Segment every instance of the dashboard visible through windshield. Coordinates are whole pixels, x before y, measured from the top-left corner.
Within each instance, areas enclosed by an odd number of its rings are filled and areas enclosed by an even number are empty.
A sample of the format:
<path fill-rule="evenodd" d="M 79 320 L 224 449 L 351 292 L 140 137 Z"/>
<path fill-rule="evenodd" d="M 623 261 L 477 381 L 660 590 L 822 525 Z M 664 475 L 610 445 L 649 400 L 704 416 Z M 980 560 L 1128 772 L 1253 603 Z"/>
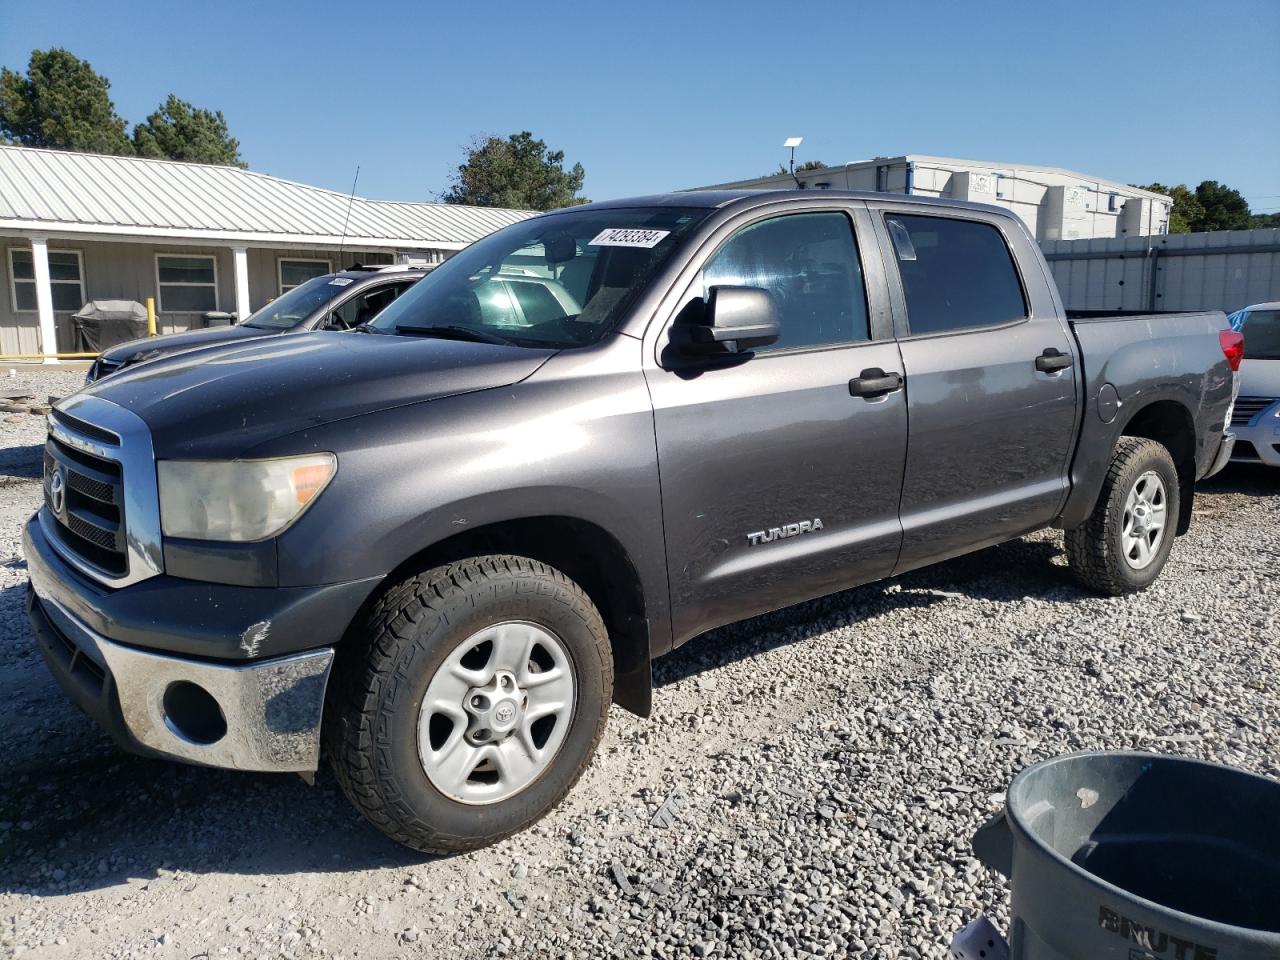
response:
<path fill-rule="evenodd" d="M 630 305 L 685 235 L 710 213 L 708 209 L 663 207 L 571 211 L 519 222 L 472 245 L 444 263 L 381 313 L 371 326 L 382 333 L 452 337 L 539 347 L 572 347 L 597 342 L 615 328 Z"/>

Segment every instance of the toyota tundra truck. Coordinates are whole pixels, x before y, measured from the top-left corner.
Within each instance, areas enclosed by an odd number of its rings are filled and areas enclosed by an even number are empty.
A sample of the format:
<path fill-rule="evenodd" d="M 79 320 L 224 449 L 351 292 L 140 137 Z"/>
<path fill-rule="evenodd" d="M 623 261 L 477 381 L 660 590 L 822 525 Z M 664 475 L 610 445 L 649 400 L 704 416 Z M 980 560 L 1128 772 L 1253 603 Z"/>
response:
<path fill-rule="evenodd" d="M 215 767 L 314 774 L 323 749 L 352 804 L 389 837 L 421 851 L 463 851 L 519 831 L 554 807 L 586 768 L 614 703 L 643 716 L 651 711 L 651 660 L 717 626 L 921 567 L 1052 526 L 1063 530 L 1070 569 L 1088 589 L 1115 596 L 1149 586 L 1190 521 L 1195 484 L 1231 458 L 1230 414 L 1243 341 L 1219 313 L 1069 315 L 1023 222 L 1004 209 L 905 195 L 811 192 L 691 192 L 575 207 L 516 223 L 470 246 L 414 285 L 357 334 L 327 332 L 219 345 L 135 364 L 57 403 L 48 419 L 43 504 L 25 528 L 30 624 L 51 671 L 72 698 L 130 751 Z"/>

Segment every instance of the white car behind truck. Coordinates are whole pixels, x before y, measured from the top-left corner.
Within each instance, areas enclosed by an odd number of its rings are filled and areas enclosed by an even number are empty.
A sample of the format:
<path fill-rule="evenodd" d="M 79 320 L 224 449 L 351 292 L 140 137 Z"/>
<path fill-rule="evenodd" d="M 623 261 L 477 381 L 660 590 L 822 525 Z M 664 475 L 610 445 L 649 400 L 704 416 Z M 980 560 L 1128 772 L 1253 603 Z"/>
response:
<path fill-rule="evenodd" d="M 1233 411 L 1231 428 L 1238 438 L 1232 456 L 1232 461 L 1261 463 L 1280 468 L 1280 301 L 1252 305 L 1233 314 L 1229 319 L 1234 329 L 1244 335 L 1244 357 L 1239 370 L 1239 392 Z"/>

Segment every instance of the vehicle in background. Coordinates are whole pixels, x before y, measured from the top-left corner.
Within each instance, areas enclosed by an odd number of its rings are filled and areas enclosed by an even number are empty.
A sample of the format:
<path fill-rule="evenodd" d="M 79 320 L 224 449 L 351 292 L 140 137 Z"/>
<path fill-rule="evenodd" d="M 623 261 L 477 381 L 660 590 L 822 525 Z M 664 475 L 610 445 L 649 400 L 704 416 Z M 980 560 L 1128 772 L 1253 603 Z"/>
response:
<path fill-rule="evenodd" d="M 1261 463 L 1280 468 L 1280 301 L 1250 306 L 1234 313 L 1228 318 L 1233 328 L 1244 335 L 1244 358 L 1239 371 L 1239 393 L 1233 409 L 1232 430 L 1237 436 L 1232 461 Z"/>
<path fill-rule="evenodd" d="M 566 208 L 516 223 L 457 253 L 363 328 L 372 335 L 316 334 L 158 359 L 89 386 L 51 409 L 42 507 L 25 527 L 29 620 L 50 669 L 69 695 L 131 750 L 239 770 L 315 772 L 322 736 L 344 792 L 378 829 L 417 850 L 463 851 L 523 829 L 558 803 L 588 765 L 613 702 L 644 716 L 651 710 L 651 659 L 714 627 L 948 559 L 1048 527 L 1064 529 L 1069 567 L 1089 589 L 1115 596 L 1151 585 L 1190 522 L 1195 483 L 1224 465 L 1234 439 L 1225 431 L 1243 339 L 1219 313 L 1068 314 L 1034 238 L 1018 216 L 1002 208 L 912 196 L 802 191 L 680 194 Z"/>
<path fill-rule="evenodd" d="M 415 266 L 385 265 L 355 265 L 345 270 L 312 278 L 290 289 L 239 323 L 129 341 L 105 350 L 92 364 L 86 377 L 86 383 L 92 383 L 127 366 L 153 359 L 217 344 L 323 329 L 348 330 L 369 321 L 424 275 L 430 268 Z"/>

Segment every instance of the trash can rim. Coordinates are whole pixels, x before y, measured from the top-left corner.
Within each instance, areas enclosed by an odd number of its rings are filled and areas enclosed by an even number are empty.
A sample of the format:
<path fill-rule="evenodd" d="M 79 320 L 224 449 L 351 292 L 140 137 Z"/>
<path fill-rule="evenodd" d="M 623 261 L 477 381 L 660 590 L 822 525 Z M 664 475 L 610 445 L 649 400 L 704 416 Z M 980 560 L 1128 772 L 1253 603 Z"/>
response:
<path fill-rule="evenodd" d="M 1045 768 L 1085 757 L 1099 757 L 1130 758 L 1183 763 L 1215 768 L 1236 775 L 1261 781 L 1273 787 L 1280 788 L 1280 781 L 1221 763 L 1190 757 L 1141 751 L 1093 751 L 1073 752 L 1041 761 L 1026 768 L 1016 775 L 1006 791 L 1004 814 L 1013 835 L 1100 890 L 1120 900 L 1126 900 L 1143 908 L 1157 911 L 1185 923 L 1198 925 L 1202 930 L 1235 936 L 1244 930 L 1254 937 L 1262 937 L 1264 943 L 1280 944 L 1280 932 L 1251 927 L 1242 927 L 1192 915 L 1128 891 L 1081 868 L 1036 837 L 1011 806 L 1014 793 L 1024 779 Z"/>

